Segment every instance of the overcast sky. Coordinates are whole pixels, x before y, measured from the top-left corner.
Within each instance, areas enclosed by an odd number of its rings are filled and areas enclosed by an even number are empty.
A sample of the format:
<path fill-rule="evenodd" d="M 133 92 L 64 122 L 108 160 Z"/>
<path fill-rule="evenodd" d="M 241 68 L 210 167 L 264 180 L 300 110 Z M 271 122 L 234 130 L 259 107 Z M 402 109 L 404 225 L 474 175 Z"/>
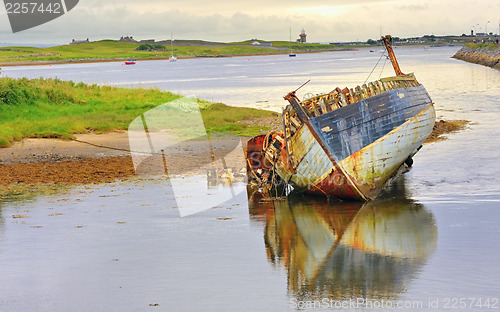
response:
<path fill-rule="evenodd" d="M 63 16 L 40 26 L 13 34 L 3 5 L 0 17 L 0 42 L 33 43 L 68 43 L 73 39 L 117 39 L 121 36 L 130 35 L 137 39 L 169 39 L 171 31 L 177 39 L 198 39 L 216 41 L 238 41 L 255 38 L 267 40 L 289 40 L 289 27 L 293 28 L 291 36 L 295 39 L 302 28 L 306 30 L 308 42 L 354 41 L 358 40 L 377 39 L 381 33 L 401 37 L 419 36 L 426 34 L 440 35 L 470 33 L 471 28 L 475 27 L 477 32 L 484 32 L 486 27 L 489 32 L 498 33 L 500 20 L 500 0 L 328 0 L 307 1 L 301 0 L 255 0 L 251 1 L 229 0 L 186 0 L 176 1 L 154 0 L 81 0 L 77 6 Z"/>

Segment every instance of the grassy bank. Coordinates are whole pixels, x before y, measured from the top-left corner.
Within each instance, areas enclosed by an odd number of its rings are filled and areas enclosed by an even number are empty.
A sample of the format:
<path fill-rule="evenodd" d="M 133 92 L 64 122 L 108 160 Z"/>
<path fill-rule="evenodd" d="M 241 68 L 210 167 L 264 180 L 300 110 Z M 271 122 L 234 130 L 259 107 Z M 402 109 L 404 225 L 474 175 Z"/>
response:
<path fill-rule="evenodd" d="M 488 43 L 469 43 L 464 46 L 466 46 L 470 48 L 479 50 L 482 49 L 493 50 L 497 49 L 500 50 L 500 45 L 496 44 Z"/>
<path fill-rule="evenodd" d="M 329 44 L 308 43 L 304 43 L 284 41 L 259 41 L 265 43 L 270 43 L 272 48 L 282 49 L 286 51 L 289 49 L 296 51 L 320 51 L 338 49 L 346 49 L 346 48 L 350 49 L 354 48 L 351 44 L 350 46 L 344 45 L 339 45 L 333 46 Z M 248 40 L 246 41 L 230 43 L 232 45 L 241 45 L 239 46 L 251 45 L 252 40 Z"/>
<path fill-rule="evenodd" d="M 475 44 L 472 43 L 464 45 L 459 51 L 457 51 L 453 57 L 454 58 L 468 62 L 482 65 L 486 66 L 500 70 L 500 46 L 496 44 L 489 44 L 487 43 Z"/>
<path fill-rule="evenodd" d="M 150 109 L 179 98 L 179 95 L 155 89 L 129 89 L 85 84 L 55 79 L 22 79 L 0 78 L 0 147 L 9 147 L 13 142 L 28 138 L 72 138 L 74 133 L 102 132 L 126 129 L 133 120 Z M 211 103 L 199 100 L 203 121 L 208 131 L 217 132 L 229 132 L 239 135 L 252 136 L 270 129 L 266 127 L 251 126 L 234 122 L 255 118 L 274 116 L 272 112 L 253 109 L 232 107 L 219 103 Z"/>
<path fill-rule="evenodd" d="M 130 58 L 135 59 L 148 59 L 167 58 L 171 56 L 171 49 L 169 43 L 163 43 L 164 49 L 160 49 L 155 51 L 137 50 L 140 44 L 125 42 L 119 42 L 111 40 L 101 40 L 101 41 L 59 46 L 47 48 L 17 47 L 12 47 L 0 48 L 0 62 L 6 64 L 20 62 L 27 62 L 42 61 L 57 62 L 83 60 L 91 60 L 96 61 L 103 60 L 126 59 Z M 280 41 L 272 42 L 272 47 L 250 45 L 250 41 L 231 43 L 197 42 L 179 40 L 174 42 L 173 50 L 175 55 L 181 57 L 192 57 L 203 56 L 207 57 L 239 55 L 260 54 L 286 53 L 289 43 Z M 306 44 L 292 43 L 291 48 L 297 51 L 325 51 L 333 49 L 331 45 L 319 44 Z"/>

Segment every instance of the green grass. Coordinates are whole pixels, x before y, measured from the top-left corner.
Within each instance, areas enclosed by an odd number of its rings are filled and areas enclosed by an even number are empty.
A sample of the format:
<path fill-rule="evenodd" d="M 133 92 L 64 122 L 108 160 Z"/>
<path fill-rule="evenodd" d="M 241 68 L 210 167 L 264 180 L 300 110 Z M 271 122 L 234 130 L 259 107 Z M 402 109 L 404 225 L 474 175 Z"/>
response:
<path fill-rule="evenodd" d="M 169 46 L 163 51 L 137 51 L 138 44 L 108 40 L 101 41 L 72 45 L 66 45 L 48 48 L 30 48 L 18 47 L 0 48 L 0 62 L 39 61 L 59 61 L 82 60 L 97 60 L 124 59 L 143 59 L 166 58 L 170 57 L 172 52 Z M 174 54 L 178 56 L 216 56 L 221 55 L 254 54 L 267 53 L 276 51 L 270 49 L 255 47 L 226 45 L 217 47 L 205 46 L 174 46 Z"/>
<path fill-rule="evenodd" d="M 246 120 L 263 117 L 274 117 L 278 114 L 272 112 L 249 108 L 242 108 L 227 106 L 220 103 L 215 103 L 200 110 L 207 132 L 227 132 L 242 136 L 255 136 L 264 132 L 266 132 L 271 129 L 269 127 L 253 126 L 248 126 L 236 123 L 237 121 Z"/>
<path fill-rule="evenodd" d="M 495 44 L 483 43 L 469 43 L 465 46 L 476 49 L 480 49 L 487 48 L 488 50 L 499 49 L 500 49 L 500 45 Z"/>
<path fill-rule="evenodd" d="M 119 42 L 111 40 L 101 40 L 101 41 L 70 45 L 65 45 L 47 48 L 15 47 L 10 47 L 0 48 L 0 62 L 10 63 L 24 61 L 44 61 L 101 60 L 124 59 L 144 59 L 167 58 L 171 56 L 171 47 L 167 44 L 164 51 L 140 51 L 136 50 L 141 44 L 125 42 Z M 250 46 L 250 41 L 227 43 L 193 42 L 182 40 L 174 41 L 174 54 L 177 56 L 193 57 L 198 56 L 222 56 L 254 54 L 285 53 L 290 45 L 288 41 L 272 41 L 272 47 L 254 46 Z M 335 49 L 330 45 L 307 43 L 303 44 L 292 42 L 290 47 L 295 51 L 323 51 Z"/>
<path fill-rule="evenodd" d="M 130 89 L 105 86 L 89 85 L 54 79 L 0 78 L 0 147 L 9 147 L 13 142 L 28 138 L 72 138 L 75 133 L 101 132 L 128 129 L 129 125 L 135 118 L 157 106 L 180 98 L 180 96 L 172 93 L 155 89 Z M 213 103 L 197 100 L 206 129 L 210 132 L 230 132 L 238 135 L 253 136 L 263 129 L 236 124 L 237 121 L 259 117 L 268 117 L 276 115 L 272 112 L 247 108 L 230 107 L 220 103 Z M 178 124 L 172 124 L 172 128 L 182 128 L 182 125 L 187 125 L 185 119 L 179 117 Z"/>
<path fill-rule="evenodd" d="M 293 41 L 292 42 L 288 41 L 267 41 L 259 40 L 259 42 L 271 43 L 273 48 L 282 48 L 286 50 L 290 48 L 294 50 L 307 51 L 311 51 L 332 50 L 338 47 L 344 48 L 347 46 L 341 45 L 335 47 L 329 44 L 307 43 L 300 43 Z M 232 45 L 250 45 L 253 40 L 249 40 L 245 41 L 229 43 Z M 352 46 L 349 47 L 352 48 Z"/>

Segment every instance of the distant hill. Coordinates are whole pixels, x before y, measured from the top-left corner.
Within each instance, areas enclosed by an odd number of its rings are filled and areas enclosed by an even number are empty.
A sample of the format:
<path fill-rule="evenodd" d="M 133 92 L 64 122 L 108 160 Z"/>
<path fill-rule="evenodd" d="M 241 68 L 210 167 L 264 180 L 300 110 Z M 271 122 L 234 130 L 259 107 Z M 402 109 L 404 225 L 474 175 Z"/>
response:
<path fill-rule="evenodd" d="M 59 44 L 43 44 L 39 43 L 37 44 L 15 43 L 1 43 L 0 41 L 0 47 L 29 47 L 46 48 L 53 47 L 61 45 Z"/>
<path fill-rule="evenodd" d="M 28 64 L 40 64 L 74 62 L 120 61 L 130 59 L 142 60 L 151 59 L 168 59 L 171 55 L 170 40 L 157 41 L 153 40 L 126 42 L 107 39 L 109 40 L 92 41 L 75 44 L 52 46 L 44 48 L 29 46 L 0 47 L 0 66 Z M 251 43 L 255 39 L 241 42 L 224 43 L 199 40 L 173 40 L 173 54 L 179 58 L 202 57 L 219 57 L 249 55 L 283 54 L 292 49 L 296 52 L 313 52 L 339 50 L 338 46 L 334 47 L 330 45 L 306 43 L 292 43 L 281 41 L 274 41 L 269 45 L 256 45 Z M 151 48 L 137 49 L 142 45 L 151 45 Z M 165 45 L 165 49 L 160 48 Z"/>
<path fill-rule="evenodd" d="M 173 41 L 173 45 L 176 46 L 196 46 L 215 47 L 219 47 L 226 46 L 229 44 L 225 43 L 215 42 L 200 40 L 190 40 L 174 39 Z M 170 45 L 170 40 L 161 40 L 163 41 L 158 41 L 154 43 L 162 44 L 166 44 Z"/>

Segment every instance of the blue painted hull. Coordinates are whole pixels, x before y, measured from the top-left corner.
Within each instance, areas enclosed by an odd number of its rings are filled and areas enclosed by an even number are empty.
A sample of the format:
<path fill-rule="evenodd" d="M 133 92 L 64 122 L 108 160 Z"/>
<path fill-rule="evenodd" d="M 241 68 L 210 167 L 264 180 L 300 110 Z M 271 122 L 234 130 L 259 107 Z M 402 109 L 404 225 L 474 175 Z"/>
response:
<path fill-rule="evenodd" d="M 347 198 L 366 201 L 377 196 L 385 184 L 409 158 L 415 154 L 432 131 L 435 121 L 435 112 L 432 100 L 423 86 L 411 74 L 389 78 L 353 89 L 335 90 L 328 94 L 300 102 L 293 91 L 286 98 L 290 103 L 284 113 L 284 133 L 275 132 L 261 139 L 264 158 L 272 166 L 267 169 L 276 173 L 286 183 L 292 186 L 296 191 L 332 197 Z"/>
<path fill-rule="evenodd" d="M 331 153 L 337 161 L 341 161 L 384 136 L 394 129 L 400 126 L 409 119 L 415 116 L 432 104 L 432 100 L 422 85 L 416 87 L 395 89 L 369 98 L 311 119 L 311 124 L 318 132 Z"/>

